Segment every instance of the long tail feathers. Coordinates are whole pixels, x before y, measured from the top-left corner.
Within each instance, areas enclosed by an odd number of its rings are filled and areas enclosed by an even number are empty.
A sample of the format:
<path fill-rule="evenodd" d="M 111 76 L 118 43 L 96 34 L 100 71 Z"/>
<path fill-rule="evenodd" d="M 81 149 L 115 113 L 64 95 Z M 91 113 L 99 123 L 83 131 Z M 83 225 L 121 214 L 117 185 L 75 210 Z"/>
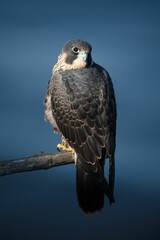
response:
<path fill-rule="evenodd" d="M 82 165 L 81 161 L 77 161 L 77 196 L 79 205 L 82 210 L 87 214 L 93 214 L 100 211 L 103 207 L 104 203 L 104 192 L 102 192 L 100 188 L 95 184 L 92 178 L 92 175 L 87 173 L 84 169 Z"/>
<path fill-rule="evenodd" d="M 93 175 L 91 173 L 87 173 L 84 168 L 80 160 L 78 160 L 76 166 L 77 172 L 76 176 L 77 190 L 77 196 L 79 205 L 82 210 L 87 214 L 93 214 L 100 211 L 103 208 L 104 204 L 104 195 L 105 195 L 109 198 L 110 204 L 114 202 L 114 195 L 113 197 L 114 189 L 114 171 L 115 173 L 114 159 L 110 159 L 109 164 L 109 185 L 105 179 L 101 182 L 101 188 L 98 184 L 97 185 L 93 179 Z"/>

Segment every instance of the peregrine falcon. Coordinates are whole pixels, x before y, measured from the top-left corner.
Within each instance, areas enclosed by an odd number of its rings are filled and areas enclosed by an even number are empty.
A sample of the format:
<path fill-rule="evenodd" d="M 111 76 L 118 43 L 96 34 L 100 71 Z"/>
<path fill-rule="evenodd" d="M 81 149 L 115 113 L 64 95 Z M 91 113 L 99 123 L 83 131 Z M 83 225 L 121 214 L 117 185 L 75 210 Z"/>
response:
<path fill-rule="evenodd" d="M 46 106 L 45 113 L 45 119 L 50 122 L 55 132 L 60 132 L 62 139 L 62 144 L 57 145 L 60 149 L 67 150 L 72 150 L 75 159 L 76 173 L 77 197 L 80 208 L 87 214 L 93 214 L 100 211 L 103 207 L 104 203 L 104 194 L 108 197 L 110 204 L 114 201 L 114 185 L 115 161 L 114 157 L 115 153 L 116 123 L 116 101 L 112 82 L 108 73 L 104 68 L 97 64 L 92 59 L 91 52 L 92 48 L 90 44 L 82 40 L 69 40 L 64 46 L 52 71 L 52 75 L 48 85 L 47 93 L 44 101 Z M 104 166 L 106 158 L 109 158 L 109 180 L 107 181 L 104 175 Z"/>

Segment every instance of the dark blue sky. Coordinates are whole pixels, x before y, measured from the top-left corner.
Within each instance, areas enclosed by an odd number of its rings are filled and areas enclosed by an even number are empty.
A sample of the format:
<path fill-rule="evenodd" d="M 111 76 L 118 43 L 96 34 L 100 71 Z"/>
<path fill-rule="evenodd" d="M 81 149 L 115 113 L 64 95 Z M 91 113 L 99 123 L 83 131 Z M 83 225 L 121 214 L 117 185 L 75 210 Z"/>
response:
<path fill-rule="evenodd" d="M 43 103 L 48 81 L 51 75 L 52 66 L 56 63 L 58 55 L 66 40 L 80 38 L 86 40 L 93 46 L 93 60 L 106 68 L 112 77 L 116 93 L 118 112 L 116 162 L 116 203 L 110 207 L 107 200 L 103 212 L 95 217 L 87 218 L 78 207 L 76 196 L 75 175 L 75 167 L 70 165 L 49 170 L 14 175 L 0 178 L 1 195 L 0 200 L 0 231 L 3 240 L 18 239 L 74 239 L 135 239 L 159 239 L 160 235 L 159 225 L 160 217 L 159 203 L 160 199 L 160 176 L 159 172 L 160 164 L 160 129 L 159 125 L 160 119 L 160 78 L 160 2 L 155 0 L 151 1 L 119 1 L 115 0 L 109 1 L 67 1 L 1 0 L 0 5 L 0 99 L 0 159 L 12 159 L 35 154 L 41 151 L 48 152 L 55 152 L 60 139 L 57 135 L 53 135 L 51 127 L 43 121 L 44 109 Z"/>

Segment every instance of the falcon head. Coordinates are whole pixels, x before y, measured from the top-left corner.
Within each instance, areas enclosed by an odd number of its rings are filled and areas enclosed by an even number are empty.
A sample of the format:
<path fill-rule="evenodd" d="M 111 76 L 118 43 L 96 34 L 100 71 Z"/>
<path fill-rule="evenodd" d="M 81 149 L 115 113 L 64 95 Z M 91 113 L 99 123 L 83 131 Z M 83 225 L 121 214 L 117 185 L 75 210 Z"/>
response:
<path fill-rule="evenodd" d="M 55 65 L 57 69 L 54 70 L 58 70 L 60 69 L 64 70 L 75 69 L 84 68 L 90 66 L 92 63 L 91 51 L 92 49 L 91 45 L 85 41 L 81 40 L 70 40 L 65 44 L 59 57 L 57 65 Z"/>

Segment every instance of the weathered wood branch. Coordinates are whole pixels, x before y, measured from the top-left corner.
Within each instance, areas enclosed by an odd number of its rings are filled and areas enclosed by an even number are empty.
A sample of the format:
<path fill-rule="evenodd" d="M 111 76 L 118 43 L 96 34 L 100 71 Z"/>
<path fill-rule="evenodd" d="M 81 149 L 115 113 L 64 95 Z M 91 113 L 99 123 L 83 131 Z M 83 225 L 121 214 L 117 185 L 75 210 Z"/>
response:
<path fill-rule="evenodd" d="M 61 153 L 47 154 L 41 153 L 28 157 L 20 158 L 22 159 L 8 160 L 0 161 L 0 176 L 2 176 L 15 173 L 30 171 L 39 170 L 45 170 L 53 167 L 60 166 L 73 163 L 74 162 L 73 157 L 71 152 L 59 152 Z"/>

